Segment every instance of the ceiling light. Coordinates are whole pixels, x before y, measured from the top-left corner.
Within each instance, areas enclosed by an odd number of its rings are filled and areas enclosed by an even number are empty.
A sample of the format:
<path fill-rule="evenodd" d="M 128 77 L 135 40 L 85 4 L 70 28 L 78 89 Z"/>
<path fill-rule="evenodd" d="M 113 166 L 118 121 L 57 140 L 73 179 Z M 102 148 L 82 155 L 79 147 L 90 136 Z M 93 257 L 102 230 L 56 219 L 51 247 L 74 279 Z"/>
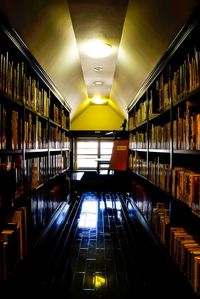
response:
<path fill-rule="evenodd" d="M 87 55 L 94 58 L 102 58 L 107 56 L 111 53 L 112 49 L 112 46 L 109 44 L 96 40 L 94 40 L 87 42 L 84 46 L 84 50 L 86 54 Z"/>
<path fill-rule="evenodd" d="M 107 99 L 103 98 L 99 96 L 94 96 L 96 97 L 91 98 L 91 102 L 94 104 L 95 104 L 99 105 L 107 103 Z"/>
<path fill-rule="evenodd" d="M 94 71 L 99 72 L 103 70 L 103 67 L 97 66 L 94 68 Z"/>
<path fill-rule="evenodd" d="M 98 85 L 99 86 L 104 84 L 103 81 L 96 81 L 95 80 L 94 85 Z"/>

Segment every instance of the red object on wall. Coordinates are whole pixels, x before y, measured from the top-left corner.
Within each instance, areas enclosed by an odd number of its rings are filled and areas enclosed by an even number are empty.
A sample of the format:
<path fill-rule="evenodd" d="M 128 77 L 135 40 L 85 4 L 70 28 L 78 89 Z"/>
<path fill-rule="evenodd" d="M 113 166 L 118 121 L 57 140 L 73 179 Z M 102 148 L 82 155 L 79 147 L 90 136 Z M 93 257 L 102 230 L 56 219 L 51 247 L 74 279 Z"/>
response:
<path fill-rule="evenodd" d="M 114 144 L 113 146 L 111 159 L 110 164 L 109 170 L 118 170 L 125 171 L 127 170 L 128 154 L 128 140 L 114 140 Z"/>

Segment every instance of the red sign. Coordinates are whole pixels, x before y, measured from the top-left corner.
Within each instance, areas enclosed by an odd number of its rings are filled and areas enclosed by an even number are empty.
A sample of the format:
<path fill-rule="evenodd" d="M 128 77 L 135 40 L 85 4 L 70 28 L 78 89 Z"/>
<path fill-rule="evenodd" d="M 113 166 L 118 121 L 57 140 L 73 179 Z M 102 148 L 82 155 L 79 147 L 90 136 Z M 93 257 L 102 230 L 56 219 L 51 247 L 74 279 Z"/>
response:
<path fill-rule="evenodd" d="M 112 170 L 120 170 L 124 171 L 127 170 L 128 154 L 128 140 L 114 140 L 114 142 L 111 159 L 109 168 Z"/>

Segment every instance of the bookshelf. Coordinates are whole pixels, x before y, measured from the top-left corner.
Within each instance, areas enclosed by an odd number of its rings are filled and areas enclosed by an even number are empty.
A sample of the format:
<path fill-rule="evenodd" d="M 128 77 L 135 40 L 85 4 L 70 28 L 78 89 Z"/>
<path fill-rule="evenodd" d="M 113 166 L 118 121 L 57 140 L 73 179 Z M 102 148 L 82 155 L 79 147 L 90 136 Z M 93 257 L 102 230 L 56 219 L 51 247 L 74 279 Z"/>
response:
<path fill-rule="evenodd" d="M 36 190 L 60 174 L 69 170 L 70 156 L 69 119 L 70 121 L 70 108 L 62 96 L 38 63 L 19 36 L 1 14 L 0 17 L 0 176 L 1 186 L 0 191 L 0 211 L 3 211 L 15 208 L 21 198 Z"/>
<path fill-rule="evenodd" d="M 177 266 L 193 287 L 195 294 L 200 295 L 199 277 L 200 273 L 198 250 L 200 246 L 199 238 L 200 218 L 200 99 L 200 26 L 199 17 L 200 9 L 197 9 L 188 22 L 180 31 L 167 50 L 128 108 L 129 120 L 129 169 L 132 175 L 141 185 L 147 187 L 144 192 L 143 187 L 132 185 L 131 191 L 136 199 L 136 203 L 153 230 L 172 258 Z M 192 247 L 196 245 L 196 253 L 192 253 Z M 191 244 L 191 249 L 186 243 Z"/>

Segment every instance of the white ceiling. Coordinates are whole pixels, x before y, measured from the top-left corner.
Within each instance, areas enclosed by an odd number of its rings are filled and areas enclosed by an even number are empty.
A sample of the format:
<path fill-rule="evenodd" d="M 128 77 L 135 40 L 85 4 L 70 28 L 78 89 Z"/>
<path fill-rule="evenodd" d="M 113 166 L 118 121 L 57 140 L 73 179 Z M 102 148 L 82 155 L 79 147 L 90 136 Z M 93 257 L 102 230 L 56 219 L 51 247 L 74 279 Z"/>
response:
<path fill-rule="evenodd" d="M 143 83 L 160 59 L 174 37 L 187 20 L 199 2 L 198 0 L 128 0 L 103 0 L 99 1 L 91 0 L 37 0 L 31 1 L 17 0 L 0 1 L 0 8 L 24 41 L 30 50 L 72 109 L 71 114 L 72 119 L 87 107 L 89 103 L 88 97 L 98 92 L 109 98 L 111 105 L 116 104 L 126 117 L 128 104 L 133 100 Z M 81 50 L 82 41 L 95 37 L 100 37 L 113 46 L 113 52 L 111 56 L 103 59 L 88 58 Z M 97 88 L 93 82 L 99 79 L 105 83 Z M 94 71 L 94 66 L 100 66 L 104 69 L 100 72 Z"/>

